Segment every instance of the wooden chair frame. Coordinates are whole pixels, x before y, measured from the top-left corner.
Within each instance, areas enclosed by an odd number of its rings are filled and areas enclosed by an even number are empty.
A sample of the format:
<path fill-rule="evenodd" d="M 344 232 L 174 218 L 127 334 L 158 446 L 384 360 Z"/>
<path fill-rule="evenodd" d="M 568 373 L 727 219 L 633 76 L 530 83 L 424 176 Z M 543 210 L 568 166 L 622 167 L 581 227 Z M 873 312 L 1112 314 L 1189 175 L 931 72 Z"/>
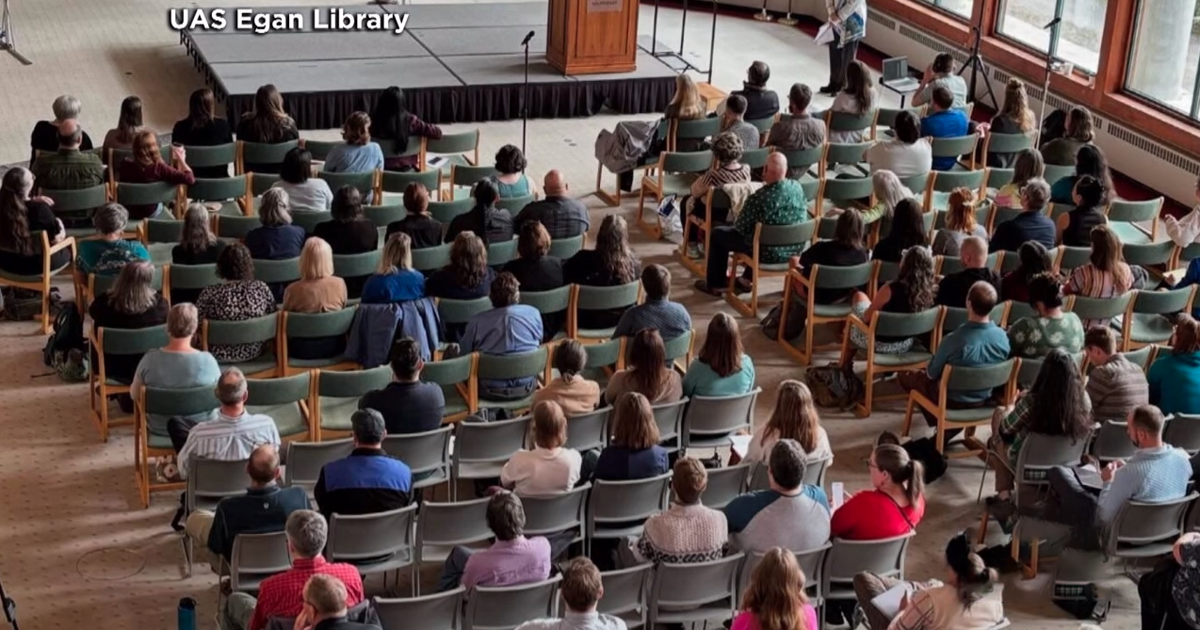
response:
<path fill-rule="evenodd" d="M 41 298 L 40 335 L 47 335 L 51 332 L 50 313 L 50 290 L 53 271 L 50 267 L 53 255 L 65 249 L 70 249 L 70 262 L 68 266 L 73 265 L 76 258 L 76 241 L 74 237 L 67 236 L 59 244 L 51 245 L 47 233 L 41 232 L 42 253 L 42 270 L 39 281 L 33 282 L 27 282 L 8 278 L 0 276 L 0 286 L 7 286 L 40 292 Z M 80 290 L 79 273 L 72 274 L 77 296 L 81 295 Z"/>
<path fill-rule="evenodd" d="M 922 393 L 915 391 L 909 391 L 902 436 L 907 437 L 911 429 L 915 406 L 932 414 L 937 418 L 936 443 L 937 451 L 949 458 L 980 457 L 987 464 L 987 446 L 974 437 L 977 426 L 989 426 L 992 418 L 966 423 L 955 423 L 954 428 L 961 428 L 964 432 L 963 442 L 968 447 L 967 451 L 946 452 L 945 433 L 949 427 L 946 418 L 948 394 L 948 386 L 954 366 L 946 365 L 939 383 L 939 402 L 935 403 Z M 1005 386 L 1004 398 L 1000 404 L 1007 405 L 1016 399 L 1017 379 L 1020 370 L 1021 358 L 1014 358 L 1009 378 Z"/>
<path fill-rule="evenodd" d="M 781 329 L 777 339 L 786 352 L 798 360 L 801 365 L 810 365 L 813 356 L 818 348 L 814 347 L 813 331 L 816 325 L 831 323 L 847 324 L 850 315 L 835 317 L 820 316 L 815 314 L 815 289 L 821 266 L 815 265 L 808 279 L 797 269 L 793 268 L 788 271 L 785 278 L 785 287 L 780 317 Z M 807 321 L 804 332 L 805 342 L 803 348 L 798 348 L 789 343 L 783 334 L 782 327 L 786 325 L 788 313 L 792 303 L 792 295 L 796 284 L 804 287 L 806 295 Z M 840 341 L 827 347 L 841 347 Z"/>
<path fill-rule="evenodd" d="M 852 329 L 856 328 L 868 336 L 866 352 L 866 368 L 863 379 L 865 387 L 864 401 L 855 403 L 855 414 L 859 417 L 868 417 L 873 411 L 874 400 L 897 400 L 907 398 L 907 393 L 893 394 L 876 397 L 874 393 L 875 377 L 912 371 L 925 370 L 930 359 L 923 360 L 901 365 L 889 366 L 876 365 L 875 358 L 876 354 L 875 343 L 880 317 L 874 316 L 869 324 L 852 313 L 848 318 L 843 335 L 842 347 L 843 355 L 851 350 L 852 343 L 850 338 Z M 934 355 L 940 342 L 942 324 L 946 314 L 946 307 L 936 307 L 938 311 L 934 327 L 930 333 L 931 339 L 929 354 Z"/>

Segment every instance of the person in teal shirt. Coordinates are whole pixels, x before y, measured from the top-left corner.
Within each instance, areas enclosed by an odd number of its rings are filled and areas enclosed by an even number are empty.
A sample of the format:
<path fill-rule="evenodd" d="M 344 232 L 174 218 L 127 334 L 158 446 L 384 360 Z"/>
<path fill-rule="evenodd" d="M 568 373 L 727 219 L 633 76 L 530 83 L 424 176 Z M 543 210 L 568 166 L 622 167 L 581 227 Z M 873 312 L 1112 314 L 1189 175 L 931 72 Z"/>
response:
<path fill-rule="evenodd" d="M 755 387 L 755 371 L 752 360 L 744 351 L 736 321 L 728 313 L 717 313 L 710 322 L 704 344 L 697 359 L 692 362 L 682 382 L 683 396 L 730 396 L 748 393 Z"/>
<path fill-rule="evenodd" d="M 1150 404 L 1157 406 L 1166 415 L 1177 413 L 1190 414 L 1200 414 L 1200 323 L 1189 314 L 1179 315 L 1171 342 L 1172 349 L 1168 355 L 1162 350 L 1147 374 Z"/>

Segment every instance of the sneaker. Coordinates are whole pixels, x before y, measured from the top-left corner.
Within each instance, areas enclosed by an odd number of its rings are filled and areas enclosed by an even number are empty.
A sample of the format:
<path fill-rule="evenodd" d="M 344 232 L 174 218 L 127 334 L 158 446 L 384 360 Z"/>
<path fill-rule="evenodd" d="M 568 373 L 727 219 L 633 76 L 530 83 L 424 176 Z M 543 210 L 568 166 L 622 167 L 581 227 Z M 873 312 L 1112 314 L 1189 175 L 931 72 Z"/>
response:
<path fill-rule="evenodd" d="M 701 259 L 703 255 L 701 248 L 699 244 L 688 244 L 686 250 L 686 254 L 688 258 L 695 259 Z"/>

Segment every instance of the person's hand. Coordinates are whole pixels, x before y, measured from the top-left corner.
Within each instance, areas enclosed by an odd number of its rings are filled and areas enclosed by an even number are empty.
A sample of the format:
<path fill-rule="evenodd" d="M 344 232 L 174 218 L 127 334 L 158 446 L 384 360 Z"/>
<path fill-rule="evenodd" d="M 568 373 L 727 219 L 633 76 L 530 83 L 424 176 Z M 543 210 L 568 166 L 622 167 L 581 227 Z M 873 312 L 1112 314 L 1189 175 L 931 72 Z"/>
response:
<path fill-rule="evenodd" d="M 1173 545 L 1173 555 L 1177 563 L 1181 565 L 1183 564 L 1182 553 L 1182 546 L 1193 544 L 1200 540 L 1200 533 L 1194 532 L 1189 532 L 1182 535 Z"/>
<path fill-rule="evenodd" d="M 171 145 L 171 154 L 173 157 L 181 162 L 185 162 L 186 154 L 185 148 L 181 145 Z"/>
<path fill-rule="evenodd" d="M 910 604 L 910 598 L 909 593 L 905 592 L 901 597 L 898 610 L 902 612 L 908 608 Z"/>
<path fill-rule="evenodd" d="M 986 136 L 990 129 L 990 123 L 978 123 L 976 127 L 976 133 L 981 137 Z"/>
<path fill-rule="evenodd" d="M 49 197 L 45 196 L 37 196 L 35 197 L 31 197 L 30 201 L 40 202 L 52 207 L 55 203 L 53 199 Z"/>
<path fill-rule="evenodd" d="M 293 630 L 307 630 L 312 626 L 315 615 L 315 611 L 312 606 L 305 602 L 300 613 L 295 619 L 293 626 Z"/>
<path fill-rule="evenodd" d="M 1111 483 L 1112 480 L 1115 473 L 1123 464 L 1119 459 L 1106 465 L 1100 472 L 1101 480 L 1105 483 Z"/>
<path fill-rule="evenodd" d="M 934 74 L 932 64 L 927 65 L 923 73 L 921 83 L 926 84 L 930 82 L 934 78 Z"/>

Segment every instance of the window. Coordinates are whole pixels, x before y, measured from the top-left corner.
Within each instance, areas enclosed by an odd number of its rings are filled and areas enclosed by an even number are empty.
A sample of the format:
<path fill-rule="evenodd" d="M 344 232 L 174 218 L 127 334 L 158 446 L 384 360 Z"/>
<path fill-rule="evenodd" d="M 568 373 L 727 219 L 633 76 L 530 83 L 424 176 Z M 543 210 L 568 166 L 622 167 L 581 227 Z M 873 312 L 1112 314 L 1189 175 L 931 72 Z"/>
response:
<path fill-rule="evenodd" d="M 960 17 L 969 19 L 972 14 L 974 0 L 920 0 L 922 3 L 929 4 Z"/>
<path fill-rule="evenodd" d="M 1195 22 L 1198 0 L 1141 0 L 1135 19 L 1132 44 L 1130 48 L 1126 84 L 1126 90 L 1195 118 L 1200 118 L 1200 92 L 1197 85 L 1197 70 L 1200 65 L 1200 39 Z"/>
<path fill-rule="evenodd" d="M 1104 35 L 1107 0 L 1000 0 L 997 32 L 1002 36 L 1034 49 L 1074 64 L 1077 69 L 1089 73 L 1095 73 L 1099 64 L 1100 44 Z M 1063 18 L 1057 29 L 1047 29 L 1043 28 L 1056 18 Z"/>

